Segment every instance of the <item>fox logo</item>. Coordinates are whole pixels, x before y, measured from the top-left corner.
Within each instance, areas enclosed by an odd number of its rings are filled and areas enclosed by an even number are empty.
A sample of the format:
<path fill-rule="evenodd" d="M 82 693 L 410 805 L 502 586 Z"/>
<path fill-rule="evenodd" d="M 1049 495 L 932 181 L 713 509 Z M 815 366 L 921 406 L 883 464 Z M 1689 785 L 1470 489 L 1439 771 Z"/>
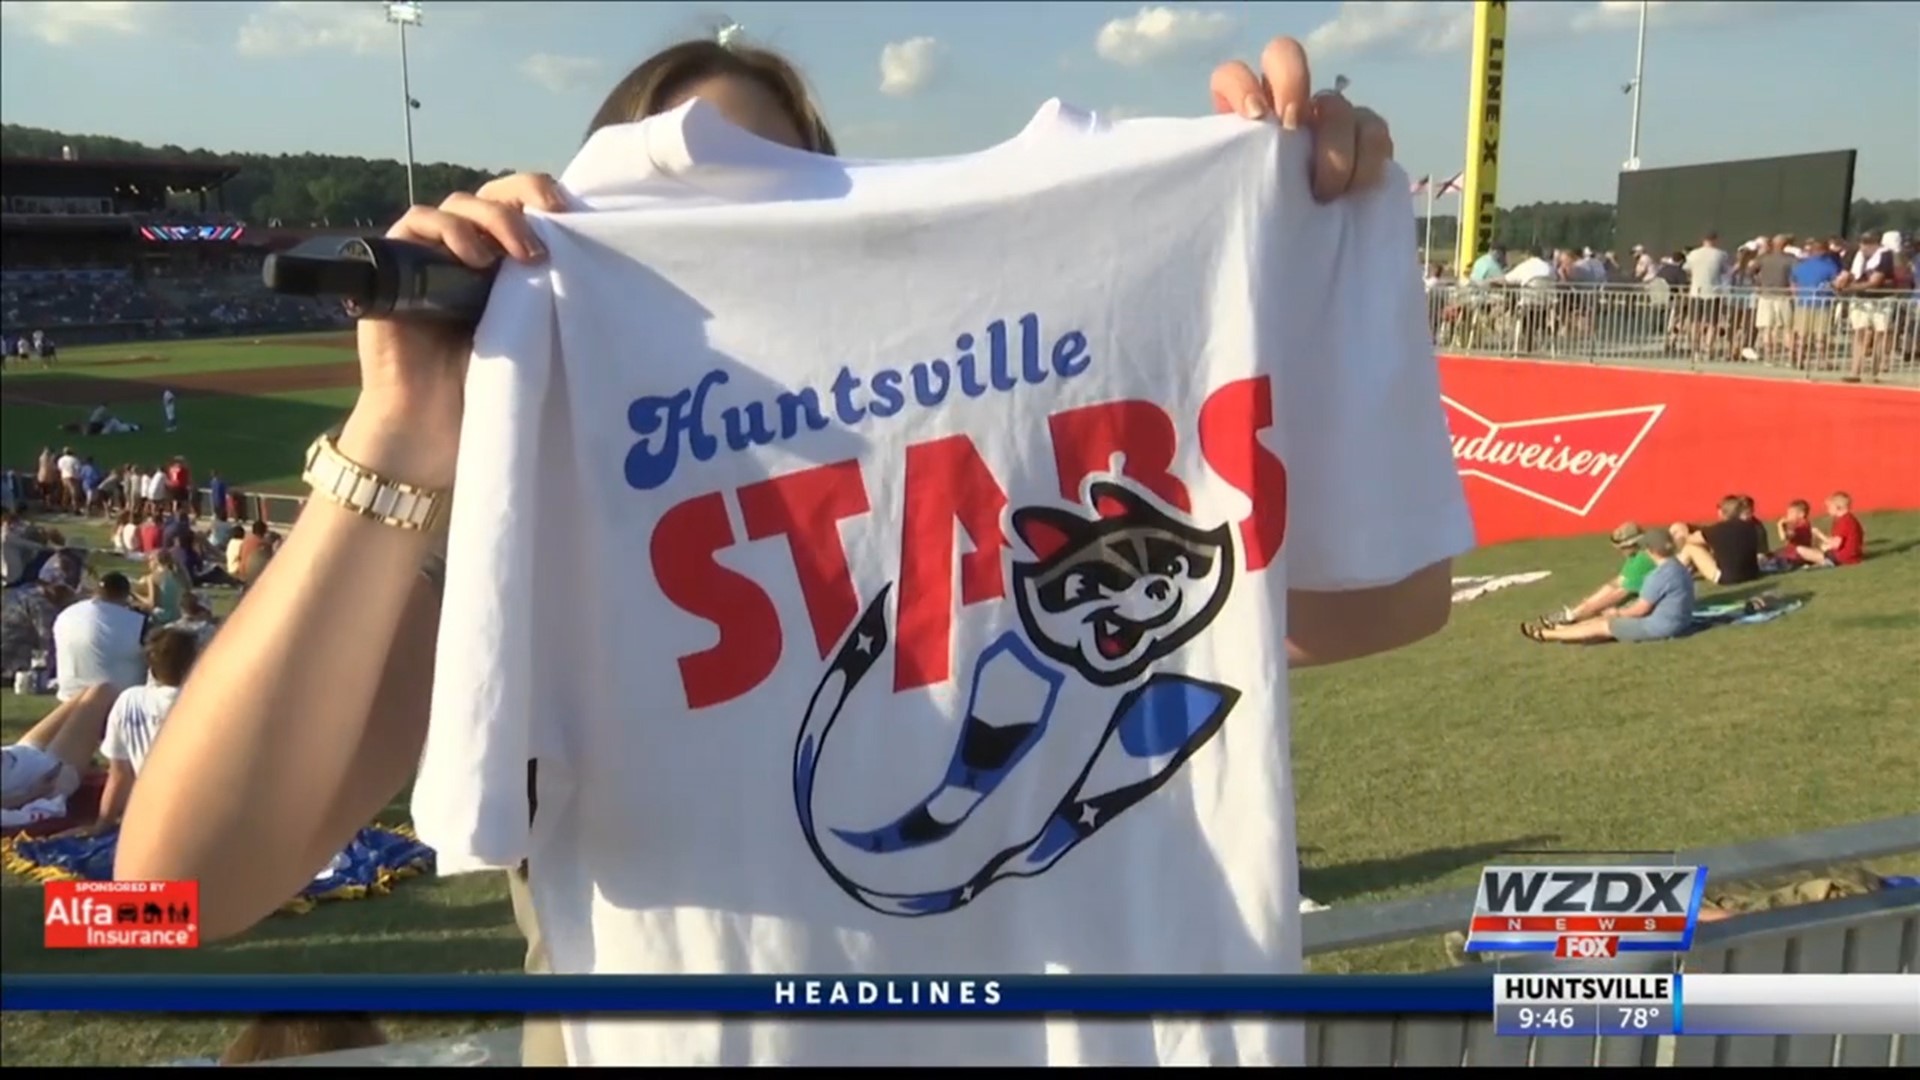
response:
<path fill-rule="evenodd" d="M 1006 631 L 974 658 L 964 714 L 956 717 L 952 754 L 922 797 L 876 823 L 845 829 L 815 819 L 821 761 L 846 704 L 893 641 L 886 610 L 891 585 L 873 599 L 841 642 L 802 719 L 792 759 L 795 806 L 806 843 L 827 876 L 856 902 L 883 914 L 916 918 L 955 911 L 1003 880 L 1040 877 L 1083 842 L 1166 784 L 1218 732 L 1240 697 L 1238 689 L 1152 669 L 1194 639 L 1224 607 L 1232 582 L 1236 555 L 1229 526 L 1202 530 L 1151 504 L 1145 496 L 1118 482 L 1096 481 L 1086 491 L 1091 517 L 1057 508 L 1026 507 L 1012 513 L 1012 529 L 1034 558 L 1010 562 L 1021 632 Z M 869 875 L 883 871 L 871 857 L 939 849 L 967 831 L 976 811 L 1021 775 L 1014 804 L 1037 810 L 1030 826 L 981 861 L 979 844 L 960 845 L 972 853 L 911 888 L 884 885 Z M 1056 787 L 1024 763 L 1056 731 L 1090 725 L 1100 731 L 1082 764 Z M 1075 676 L 1101 691 L 1062 706 L 1064 688 Z"/>
<path fill-rule="evenodd" d="M 1097 686 L 1116 686 L 1135 680 L 1155 662 L 1184 646 L 1214 618 L 1228 595 L 1233 572 L 1231 530 L 1227 525 L 1205 532 L 1178 521 L 1119 484 L 1096 481 L 1087 493 L 1096 519 L 1046 507 L 1023 508 L 1012 515 L 1013 530 L 1038 560 L 1012 564 L 1020 620 L 1032 644 L 1048 657 L 1071 668 Z"/>

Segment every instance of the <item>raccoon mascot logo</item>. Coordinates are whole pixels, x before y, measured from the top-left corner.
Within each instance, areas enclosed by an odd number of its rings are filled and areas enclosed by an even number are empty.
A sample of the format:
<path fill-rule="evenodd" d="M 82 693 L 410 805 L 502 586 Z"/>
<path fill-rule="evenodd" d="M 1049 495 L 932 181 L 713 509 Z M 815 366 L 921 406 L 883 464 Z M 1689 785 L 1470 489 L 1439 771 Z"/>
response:
<path fill-rule="evenodd" d="M 974 660 L 968 705 L 949 764 L 928 794 L 890 822 L 866 830 L 820 829 L 813 816 L 820 761 L 835 723 L 864 677 L 886 652 L 890 641 L 885 609 L 891 586 L 874 597 L 839 647 L 804 716 L 795 747 L 793 779 L 797 812 L 807 844 L 826 873 L 849 896 L 875 911 L 902 916 L 936 915 L 963 907 L 1000 880 L 1040 875 L 1110 821 L 1163 786 L 1218 731 L 1240 696 L 1236 689 L 1152 669 L 1198 636 L 1225 605 L 1237 562 L 1230 527 L 1201 530 L 1119 480 L 1090 483 L 1085 497 L 1092 517 L 1052 507 L 1023 507 L 1012 514 L 1013 531 L 1033 557 L 1010 564 L 1021 632 L 1006 631 Z M 1088 719 L 1105 725 L 1089 757 L 1068 784 L 1029 831 L 980 861 L 978 854 L 940 887 L 892 891 L 857 880 L 850 855 L 881 856 L 930 848 L 959 837 L 975 814 L 1054 728 Z M 1061 694 L 1074 680 L 1093 690 L 1075 699 L 1099 701 L 1108 716 L 1062 716 Z"/>

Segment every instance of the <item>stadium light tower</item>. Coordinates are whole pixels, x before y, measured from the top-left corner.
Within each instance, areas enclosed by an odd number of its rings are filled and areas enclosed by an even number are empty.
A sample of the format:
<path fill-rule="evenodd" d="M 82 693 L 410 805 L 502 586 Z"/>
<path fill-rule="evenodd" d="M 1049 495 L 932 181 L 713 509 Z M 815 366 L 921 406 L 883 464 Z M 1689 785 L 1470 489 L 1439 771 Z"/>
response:
<path fill-rule="evenodd" d="M 1640 167 L 1639 150 L 1646 36 L 1650 4 L 1645 0 L 1640 0 L 1635 71 L 1632 81 L 1625 87 L 1632 95 L 1629 154 L 1625 166 L 1626 171 L 1637 171 Z"/>
<path fill-rule="evenodd" d="M 408 200 L 409 206 L 417 204 L 414 177 L 415 162 L 412 112 L 420 107 L 418 101 L 412 96 L 410 86 L 410 72 L 407 48 L 407 31 L 409 26 L 419 27 L 423 21 L 422 4 L 414 0 L 397 0 L 385 4 L 386 19 L 398 27 L 399 45 L 403 85 L 403 110 L 406 146 L 406 158 L 405 162 Z"/>

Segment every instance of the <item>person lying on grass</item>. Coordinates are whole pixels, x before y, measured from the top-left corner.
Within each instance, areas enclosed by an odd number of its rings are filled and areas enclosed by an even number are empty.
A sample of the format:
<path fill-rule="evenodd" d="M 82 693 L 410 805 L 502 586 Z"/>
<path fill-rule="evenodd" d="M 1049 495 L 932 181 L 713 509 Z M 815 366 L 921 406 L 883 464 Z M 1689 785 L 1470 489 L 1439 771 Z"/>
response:
<path fill-rule="evenodd" d="M 1560 626 L 1549 626 L 1537 621 L 1522 624 L 1522 633 L 1535 642 L 1600 642 L 1604 641 L 1649 642 L 1679 637 L 1691 628 L 1695 597 L 1692 571 L 1676 557 L 1675 540 L 1669 531 L 1658 529 L 1642 534 L 1637 545 L 1655 564 L 1635 599 L 1590 618 Z"/>

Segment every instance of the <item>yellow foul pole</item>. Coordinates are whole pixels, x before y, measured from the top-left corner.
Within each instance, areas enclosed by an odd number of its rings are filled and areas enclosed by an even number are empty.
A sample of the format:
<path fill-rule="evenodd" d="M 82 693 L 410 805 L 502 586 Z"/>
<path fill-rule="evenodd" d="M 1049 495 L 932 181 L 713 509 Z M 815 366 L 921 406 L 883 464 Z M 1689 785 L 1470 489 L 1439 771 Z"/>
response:
<path fill-rule="evenodd" d="M 1476 0 L 1472 52 L 1472 70 L 1456 273 L 1465 278 L 1477 258 L 1491 248 L 1494 238 L 1501 115 L 1503 96 L 1507 10 L 1506 0 Z"/>

